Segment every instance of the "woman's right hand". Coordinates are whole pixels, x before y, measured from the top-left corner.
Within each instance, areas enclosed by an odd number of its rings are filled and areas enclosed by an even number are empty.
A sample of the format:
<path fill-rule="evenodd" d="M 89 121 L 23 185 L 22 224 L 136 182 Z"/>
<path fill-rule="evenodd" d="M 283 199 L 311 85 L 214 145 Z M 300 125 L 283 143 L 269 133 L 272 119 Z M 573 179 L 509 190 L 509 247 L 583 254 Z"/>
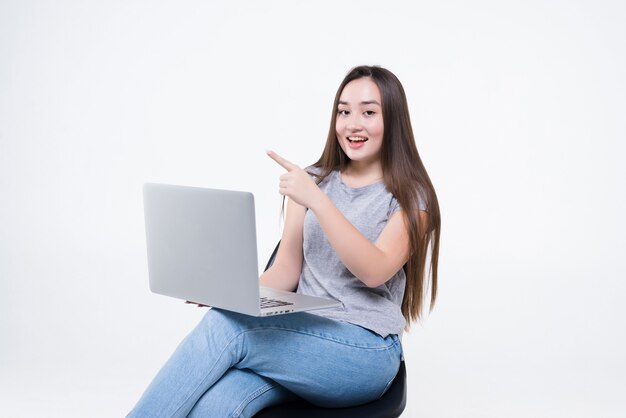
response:
<path fill-rule="evenodd" d="M 321 198 L 326 196 L 311 177 L 305 170 L 294 164 L 272 151 L 267 151 L 267 155 L 287 171 L 286 173 L 280 176 L 279 193 L 289 198 L 304 207 L 311 209 L 314 204 L 320 201 Z"/>

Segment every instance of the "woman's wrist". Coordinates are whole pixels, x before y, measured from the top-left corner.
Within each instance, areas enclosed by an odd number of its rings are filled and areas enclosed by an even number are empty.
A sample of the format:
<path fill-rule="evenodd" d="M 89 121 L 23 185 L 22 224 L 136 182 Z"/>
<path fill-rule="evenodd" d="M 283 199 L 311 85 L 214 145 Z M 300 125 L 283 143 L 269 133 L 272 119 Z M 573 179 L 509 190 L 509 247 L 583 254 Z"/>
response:
<path fill-rule="evenodd" d="M 313 203 L 308 209 L 312 210 L 315 215 L 319 218 L 319 216 L 325 209 L 328 205 L 332 203 L 326 194 L 320 189 L 318 189 L 318 195 L 313 199 Z"/>

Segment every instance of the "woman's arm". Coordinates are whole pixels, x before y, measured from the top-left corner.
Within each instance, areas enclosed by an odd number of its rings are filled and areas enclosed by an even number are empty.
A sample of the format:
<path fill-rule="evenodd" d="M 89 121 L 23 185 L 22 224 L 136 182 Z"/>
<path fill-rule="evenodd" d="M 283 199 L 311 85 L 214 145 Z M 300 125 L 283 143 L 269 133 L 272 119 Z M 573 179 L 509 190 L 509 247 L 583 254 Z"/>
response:
<path fill-rule="evenodd" d="M 395 273 L 399 271 L 409 258 L 409 236 L 403 211 L 397 211 L 391 217 L 375 243 L 372 243 L 351 224 L 336 207 L 330 199 L 324 194 L 310 209 L 314 212 L 322 229 L 338 256 L 347 268 L 366 285 L 370 287 L 380 286 L 389 280 Z M 419 216 L 421 224 L 425 224 L 428 214 L 421 210 Z"/>
<path fill-rule="evenodd" d="M 288 198 L 286 218 L 280 245 L 274 261 L 271 267 L 260 276 L 261 285 L 273 288 L 289 291 L 293 291 L 297 288 L 302 268 L 303 254 L 303 228 L 305 208 Z"/>
<path fill-rule="evenodd" d="M 358 278 L 369 287 L 376 287 L 388 281 L 407 262 L 409 255 L 409 236 L 402 211 L 393 214 L 376 242 L 372 243 L 346 219 L 324 192 L 320 189 L 305 171 L 274 153 L 268 152 L 269 156 L 285 168 L 288 172 L 281 177 L 280 193 L 299 203 L 302 207 L 307 207 L 312 210 L 331 245 L 345 266 Z M 420 212 L 420 218 L 426 217 L 426 212 Z"/>

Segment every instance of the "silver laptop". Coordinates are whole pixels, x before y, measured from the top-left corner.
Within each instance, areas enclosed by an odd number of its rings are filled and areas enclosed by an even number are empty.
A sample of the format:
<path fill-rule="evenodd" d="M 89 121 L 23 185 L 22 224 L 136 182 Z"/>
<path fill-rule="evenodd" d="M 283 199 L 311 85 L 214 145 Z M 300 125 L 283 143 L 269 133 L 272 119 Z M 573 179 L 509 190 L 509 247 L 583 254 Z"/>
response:
<path fill-rule="evenodd" d="M 267 288 L 259 286 L 254 198 L 252 193 L 181 186 L 145 183 L 143 189 L 149 277 L 150 288 L 153 292 L 201 304 L 255 316 L 264 316 L 340 306 L 338 301 Z"/>

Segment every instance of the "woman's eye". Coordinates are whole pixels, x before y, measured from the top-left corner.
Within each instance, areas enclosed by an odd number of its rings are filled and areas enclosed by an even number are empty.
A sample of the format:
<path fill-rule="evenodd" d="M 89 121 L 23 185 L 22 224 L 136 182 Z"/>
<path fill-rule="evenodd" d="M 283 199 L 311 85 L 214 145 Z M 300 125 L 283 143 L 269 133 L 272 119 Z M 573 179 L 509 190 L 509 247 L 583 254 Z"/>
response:
<path fill-rule="evenodd" d="M 372 116 L 377 112 L 369 110 L 367 111 L 366 111 L 363 113 L 367 116 Z"/>
<path fill-rule="evenodd" d="M 350 112 L 348 110 L 344 110 L 340 109 L 339 111 L 338 109 L 338 114 L 344 116 L 348 115 Z"/>

